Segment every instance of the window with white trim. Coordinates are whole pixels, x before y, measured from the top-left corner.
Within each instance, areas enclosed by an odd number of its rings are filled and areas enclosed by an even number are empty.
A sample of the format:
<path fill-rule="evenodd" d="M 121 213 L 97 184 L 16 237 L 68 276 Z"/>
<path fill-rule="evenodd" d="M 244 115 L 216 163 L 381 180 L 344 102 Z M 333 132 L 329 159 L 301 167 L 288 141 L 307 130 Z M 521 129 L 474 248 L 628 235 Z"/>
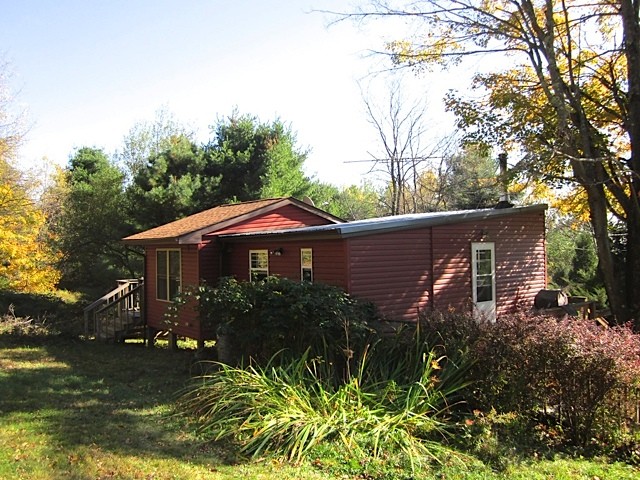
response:
<path fill-rule="evenodd" d="M 181 253 L 179 249 L 158 249 L 156 252 L 156 299 L 166 301 L 173 301 L 181 289 Z"/>
<path fill-rule="evenodd" d="M 249 277 L 250 281 L 261 281 L 269 275 L 269 257 L 268 250 L 249 250 Z"/>
<path fill-rule="evenodd" d="M 313 252 L 311 248 L 300 248 L 301 272 L 301 281 L 313 282 Z"/>

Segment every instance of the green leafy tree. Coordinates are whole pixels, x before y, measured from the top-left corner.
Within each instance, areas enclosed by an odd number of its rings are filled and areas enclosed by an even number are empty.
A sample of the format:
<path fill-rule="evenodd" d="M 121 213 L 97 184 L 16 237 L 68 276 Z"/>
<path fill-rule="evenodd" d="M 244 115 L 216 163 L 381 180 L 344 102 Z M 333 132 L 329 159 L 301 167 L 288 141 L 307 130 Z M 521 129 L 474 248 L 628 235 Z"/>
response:
<path fill-rule="evenodd" d="M 584 285 L 585 289 L 589 289 L 593 281 L 597 276 L 597 257 L 592 235 L 587 231 L 582 231 L 575 237 L 575 246 L 576 252 L 572 262 L 572 269 L 569 273 L 568 279 L 575 285 Z"/>
<path fill-rule="evenodd" d="M 591 3 L 551 0 L 500 0 L 489 2 L 482 0 L 428 0 L 409 3 L 399 7 L 393 2 L 377 1 L 350 17 L 397 16 L 420 23 L 416 36 L 389 42 L 389 53 L 397 66 L 409 66 L 423 71 L 461 61 L 468 55 L 496 53 L 508 59 L 509 67 L 502 71 L 476 75 L 472 86 L 481 96 L 473 100 L 450 97 L 449 104 L 460 120 L 460 125 L 488 143 L 502 149 L 516 147 L 525 153 L 518 167 L 524 173 L 550 181 L 568 181 L 585 191 L 596 244 L 600 268 L 613 314 L 621 322 L 640 314 L 640 35 L 639 4 L 637 0 L 596 1 Z M 612 216 L 624 224 L 626 237 L 623 268 L 618 272 L 609 234 L 609 220 Z"/>
<path fill-rule="evenodd" d="M 571 295 L 584 296 L 601 304 L 606 304 L 606 296 L 601 277 L 598 271 L 598 259 L 594 239 L 588 225 L 581 224 L 577 222 L 555 222 L 548 228 L 547 239 L 547 252 L 548 258 L 547 265 L 549 282 L 552 287 L 565 290 Z"/>
<path fill-rule="evenodd" d="M 261 197 L 268 198 L 287 196 L 292 196 L 300 198 L 319 192 L 319 187 L 313 180 L 306 176 L 303 169 L 308 153 L 297 147 L 294 133 L 277 120 L 270 127 L 272 139 L 270 143 L 266 172 L 262 180 L 263 184 L 261 191 Z"/>
<path fill-rule="evenodd" d="M 363 183 L 361 186 L 353 185 L 337 189 L 333 198 L 325 206 L 321 205 L 321 207 L 339 217 L 351 221 L 388 215 L 389 211 L 384 207 L 381 198 L 381 191 L 369 183 Z"/>
<path fill-rule="evenodd" d="M 155 117 L 152 121 L 145 121 L 136 123 L 123 138 L 123 146 L 116 152 L 115 157 L 124 169 L 129 181 L 144 167 L 149 159 L 170 148 L 173 139 L 177 137 L 185 137 L 191 140 L 195 134 L 175 119 L 174 115 L 165 108 L 161 108 L 156 112 Z"/>
<path fill-rule="evenodd" d="M 59 178 L 57 188 L 64 191 L 60 212 L 52 226 L 55 232 L 58 246 L 61 252 L 60 267 L 62 273 L 61 286 L 70 289 L 94 294 L 101 293 L 113 287 L 117 278 L 132 277 L 140 270 L 141 257 L 138 253 L 122 245 L 119 240 L 131 232 L 131 228 L 127 223 L 127 210 L 123 184 L 124 174 L 109 159 L 102 150 L 91 148 L 80 148 L 71 158 L 63 176 Z"/>

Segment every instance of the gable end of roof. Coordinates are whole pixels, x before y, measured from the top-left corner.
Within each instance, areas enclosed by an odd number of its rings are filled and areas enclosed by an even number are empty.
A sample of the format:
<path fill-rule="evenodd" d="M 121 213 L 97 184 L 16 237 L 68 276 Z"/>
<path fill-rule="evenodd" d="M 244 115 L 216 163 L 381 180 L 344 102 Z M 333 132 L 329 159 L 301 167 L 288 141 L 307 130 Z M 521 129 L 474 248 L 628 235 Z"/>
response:
<path fill-rule="evenodd" d="M 343 220 L 313 206 L 292 197 L 250 201 L 234 204 L 221 205 L 151 229 L 126 237 L 122 241 L 128 244 L 139 245 L 163 243 L 192 244 L 199 243 L 203 235 L 214 230 L 224 228 L 274 210 L 286 205 L 293 205 L 325 219 L 333 223 L 341 223 Z"/>

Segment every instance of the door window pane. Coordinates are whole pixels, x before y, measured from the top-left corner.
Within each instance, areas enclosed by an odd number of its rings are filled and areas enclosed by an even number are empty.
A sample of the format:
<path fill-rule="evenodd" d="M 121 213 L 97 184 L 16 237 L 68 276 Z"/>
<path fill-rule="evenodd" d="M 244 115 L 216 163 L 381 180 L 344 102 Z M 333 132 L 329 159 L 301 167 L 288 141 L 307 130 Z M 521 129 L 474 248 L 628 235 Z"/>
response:
<path fill-rule="evenodd" d="M 491 250 L 487 249 L 485 250 L 477 250 L 476 255 L 476 301 L 478 302 L 493 301 L 493 279 Z"/>
<path fill-rule="evenodd" d="M 491 250 L 479 250 L 476 255 L 477 269 L 477 275 L 491 275 L 492 271 L 492 267 Z"/>
<path fill-rule="evenodd" d="M 479 277 L 477 288 L 477 302 L 489 301 L 493 300 L 493 289 L 491 279 L 480 279 Z"/>

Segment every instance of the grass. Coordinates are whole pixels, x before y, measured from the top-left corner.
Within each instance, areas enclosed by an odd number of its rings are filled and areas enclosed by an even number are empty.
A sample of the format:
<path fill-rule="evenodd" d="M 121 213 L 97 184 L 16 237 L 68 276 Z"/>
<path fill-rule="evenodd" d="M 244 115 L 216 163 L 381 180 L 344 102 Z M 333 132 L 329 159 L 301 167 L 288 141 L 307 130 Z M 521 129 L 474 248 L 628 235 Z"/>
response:
<path fill-rule="evenodd" d="M 108 345 L 65 340 L 46 340 L 37 345 L 28 345 L 5 341 L 0 335 L 0 478 L 7 479 L 232 479 L 240 476 L 250 479 L 271 478 L 276 475 L 281 478 L 325 478 L 320 473 L 310 468 L 294 467 L 270 461 L 243 463 L 228 449 L 198 441 L 187 426 L 170 414 L 175 394 L 189 377 L 189 353 L 164 350 L 151 350 L 139 345 Z"/>
<path fill-rule="evenodd" d="M 189 353 L 158 349 L 151 350 L 137 344 L 111 345 L 46 337 L 24 340 L 0 334 L 0 478 L 8 480 L 73 479 L 269 479 L 304 479 L 408 478 L 406 471 L 387 466 L 378 469 L 352 463 L 344 451 L 332 456 L 329 452 L 299 466 L 269 457 L 250 461 L 239 456 L 231 447 L 199 441 L 192 428 L 172 413 L 176 394 L 188 381 L 191 371 Z M 415 478 L 480 479 L 637 479 L 640 471 L 626 465 L 579 459 L 560 459 L 555 461 L 510 462 L 502 472 L 495 472 L 477 460 L 463 467 L 457 462 L 440 466 L 436 470 L 424 471 Z"/>

